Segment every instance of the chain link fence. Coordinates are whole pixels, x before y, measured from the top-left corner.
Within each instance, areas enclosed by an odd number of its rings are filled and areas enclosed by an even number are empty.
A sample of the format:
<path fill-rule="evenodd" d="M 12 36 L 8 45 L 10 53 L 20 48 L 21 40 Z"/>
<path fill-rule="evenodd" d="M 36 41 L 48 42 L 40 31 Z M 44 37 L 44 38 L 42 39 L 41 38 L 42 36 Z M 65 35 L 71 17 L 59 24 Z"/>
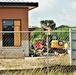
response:
<path fill-rule="evenodd" d="M 0 61 L 0 69 L 3 70 L 17 70 L 21 69 L 19 70 L 34 69 L 41 69 L 46 68 L 48 73 L 49 71 L 51 66 L 62 65 L 62 66 L 65 65 L 65 66 L 70 65 L 70 48 L 69 33 L 68 31 L 51 31 L 51 32 L 50 36 L 47 31 L 45 31 L 43 36 L 42 33 L 44 32 L 40 31 L 19 31 L 21 32 L 17 31 L 16 32 L 10 31 L 3 31 L 5 32 L 0 32 L 0 58 L 1 58 Z"/>

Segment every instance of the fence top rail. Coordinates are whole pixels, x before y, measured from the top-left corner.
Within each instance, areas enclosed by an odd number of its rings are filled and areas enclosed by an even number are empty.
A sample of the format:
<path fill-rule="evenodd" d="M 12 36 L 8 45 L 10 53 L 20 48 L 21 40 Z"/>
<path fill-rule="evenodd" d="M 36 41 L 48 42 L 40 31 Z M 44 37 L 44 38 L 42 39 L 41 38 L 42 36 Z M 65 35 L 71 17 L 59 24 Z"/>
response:
<path fill-rule="evenodd" d="M 0 31 L 0 33 L 11 33 L 18 32 L 22 33 L 29 32 L 27 33 L 34 32 L 49 32 L 47 31 Z M 76 31 L 49 31 L 52 32 L 76 32 Z"/>

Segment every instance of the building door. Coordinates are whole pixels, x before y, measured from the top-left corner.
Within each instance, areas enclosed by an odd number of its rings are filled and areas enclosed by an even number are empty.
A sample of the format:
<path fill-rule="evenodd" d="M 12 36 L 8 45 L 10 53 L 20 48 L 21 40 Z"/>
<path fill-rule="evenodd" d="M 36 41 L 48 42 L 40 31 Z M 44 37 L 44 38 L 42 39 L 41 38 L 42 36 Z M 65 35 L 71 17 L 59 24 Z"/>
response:
<path fill-rule="evenodd" d="M 20 46 L 20 32 L 16 32 L 16 31 L 20 31 L 20 20 L 3 20 L 3 31 L 8 31 L 3 33 L 3 35 L 2 35 L 2 40 L 4 41 L 2 42 L 3 46 Z M 11 32 L 11 31 L 15 31 L 15 32 Z M 10 32 L 9 32 L 10 31 Z"/>

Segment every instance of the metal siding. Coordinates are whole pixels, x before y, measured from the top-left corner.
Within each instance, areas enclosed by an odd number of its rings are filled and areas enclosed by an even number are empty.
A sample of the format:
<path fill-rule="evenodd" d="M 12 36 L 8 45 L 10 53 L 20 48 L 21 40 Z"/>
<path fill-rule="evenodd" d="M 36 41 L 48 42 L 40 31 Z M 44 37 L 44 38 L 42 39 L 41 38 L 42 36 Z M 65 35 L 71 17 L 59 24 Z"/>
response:
<path fill-rule="evenodd" d="M 70 58 L 70 64 L 72 65 L 76 65 L 76 29 L 75 28 L 73 29 L 74 28 L 70 29 L 70 51 L 71 49 Z"/>

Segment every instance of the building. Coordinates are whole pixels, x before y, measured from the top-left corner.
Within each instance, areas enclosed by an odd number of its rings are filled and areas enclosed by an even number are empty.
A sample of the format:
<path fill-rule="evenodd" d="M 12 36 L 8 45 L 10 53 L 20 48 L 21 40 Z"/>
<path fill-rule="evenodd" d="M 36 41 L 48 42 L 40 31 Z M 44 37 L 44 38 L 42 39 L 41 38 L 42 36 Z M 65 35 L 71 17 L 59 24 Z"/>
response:
<path fill-rule="evenodd" d="M 28 21 L 29 23 L 28 18 L 28 11 L 33 9 L 37 7 L 38 7 L 38 3 L 29 2 L 25 2 L 17 0 L 18 1 L 12 0 L 5 0 L 0 1 L 0 31 L 2 31 L 2 33 L 0 33 L 0 57 L 5 57 L 3 58 L 8 57 L 21 57 L 28 56 L 29 54 L 29 33 L 22 33 L 19 31 L 27 31 L 29 30 L 28 25 Z M 8 32 L 9 31 L 11 32 Z"/>

